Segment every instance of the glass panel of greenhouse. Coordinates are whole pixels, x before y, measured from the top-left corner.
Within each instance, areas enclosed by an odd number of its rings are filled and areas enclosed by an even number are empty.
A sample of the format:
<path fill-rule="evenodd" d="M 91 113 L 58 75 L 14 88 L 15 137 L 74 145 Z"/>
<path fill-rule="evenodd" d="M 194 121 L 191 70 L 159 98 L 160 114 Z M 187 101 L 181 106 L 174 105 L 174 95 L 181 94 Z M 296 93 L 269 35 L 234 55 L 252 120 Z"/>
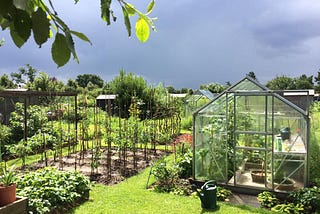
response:
<path fill-rule="evenodd" d="M 228 89 L 194 114 L 194 164 L 193 171 L 195 180 L 204 181 L 213 179 L 221 183 L 231 186 L 287 192 L 301 188 L 308 184 L 308 152 L 309 120 L 306 112 L 279 95 L 274 93 L 247 76 L 241 81 Z"/>

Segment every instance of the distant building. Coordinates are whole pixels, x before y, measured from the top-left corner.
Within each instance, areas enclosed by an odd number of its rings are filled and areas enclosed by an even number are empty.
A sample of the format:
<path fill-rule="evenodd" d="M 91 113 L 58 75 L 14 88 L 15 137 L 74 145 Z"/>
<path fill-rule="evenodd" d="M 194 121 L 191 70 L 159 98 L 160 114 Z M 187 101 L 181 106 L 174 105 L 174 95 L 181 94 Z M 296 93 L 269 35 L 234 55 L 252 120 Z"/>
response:
<path fill-rule="evenodd" d="M 96 106 L 100 108 L 105 111 L 111 111 L 111 115 L 115 115 L 116 107 L 115 100 L 117 95 L 111 94 L 107 94 L 109 95 L 99 95 L 96 99 Z"/>
<path fill-rule="evenodd" d="M 187 95 L 187 93 L 177 94 L 170 93 L 170 96 L 176 98 L 185 98 Z"/>

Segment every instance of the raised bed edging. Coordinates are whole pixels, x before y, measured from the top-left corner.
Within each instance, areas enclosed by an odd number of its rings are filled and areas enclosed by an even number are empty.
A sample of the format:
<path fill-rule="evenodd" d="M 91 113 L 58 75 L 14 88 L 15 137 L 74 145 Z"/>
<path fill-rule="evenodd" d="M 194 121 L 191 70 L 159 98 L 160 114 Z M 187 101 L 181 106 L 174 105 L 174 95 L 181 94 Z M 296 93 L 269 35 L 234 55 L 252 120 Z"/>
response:
<path fill-rule="evenodd" d="M 25 214 L 27 213 L 28 199 L 24 197 L 18 197 L 17 195 L 16 201 L 7 205 L 0 207 L 0 214 Z"/>

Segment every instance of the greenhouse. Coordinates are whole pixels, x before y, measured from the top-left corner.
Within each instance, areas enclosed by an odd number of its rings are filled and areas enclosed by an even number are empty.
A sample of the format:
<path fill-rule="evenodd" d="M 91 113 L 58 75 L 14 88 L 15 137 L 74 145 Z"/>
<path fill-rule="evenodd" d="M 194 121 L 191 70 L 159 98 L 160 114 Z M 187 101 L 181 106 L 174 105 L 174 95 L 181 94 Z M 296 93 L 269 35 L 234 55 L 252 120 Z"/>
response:
<path fill-rule="evenodd" d="M 211 102 L 194 113 L 193 127 L 194 135 L 193 139 L 194 155 L 193 178 L 198 181 L 205 181 L 213 179 L 219 183 L 237 189 L 257 191 L 266 190 L 281 192 L 287 192 L 307 186 L 309 182 L 308 160 L 309 130 L 309 123 L 308 108 L 303 109 L 249 77 L 245 78 L 219 95 Z"/>

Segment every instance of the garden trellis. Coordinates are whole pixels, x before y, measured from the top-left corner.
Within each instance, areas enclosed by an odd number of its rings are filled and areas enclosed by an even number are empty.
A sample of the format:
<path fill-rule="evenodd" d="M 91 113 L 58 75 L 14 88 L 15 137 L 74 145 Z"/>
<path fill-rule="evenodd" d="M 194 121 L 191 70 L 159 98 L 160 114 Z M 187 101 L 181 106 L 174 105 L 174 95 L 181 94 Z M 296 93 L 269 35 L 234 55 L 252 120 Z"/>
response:
<path fill-rule="evenodd" d="M 35 148 L 44 155 L 46 161 L 46 153 L 48 149 L 54 148 L 55 152 L 60 150 L 55 149 L 54 147 L 58 148 L 60 143 L 62 148 L 63 141 L 65 141 L 69 144 L 71 140 L 70 138 L 71 134 L 74 137 L 73 142 L 77 142 L 77 121 L 76 117 L 77 113 L 77 93 L 71 92 L 55 92 L 33 91 L 29 91 L 25 89 L 9 89 L 0 91 L 0 111 L 3 116 L 3 124 L 17 129 L 18 133 L 13 133 L 12 140 L 16 137 L 18 141 L 21 139 L 20 144 L 18 143 L 16 151 L 23 161 L 23 166 L 25 163 L 25 159 L 28 153 L 36 153 Z M 70 122 L 70 109 L 68 109 L 68 129 L 62 131 L 60 126 L 60 138 L 54 140 L 52 135 L 56 128 L 53 125 L 53 120 L 62 120 L 62 109 L 62 103 L 59 104 L 59 109 L 57 103 L 55 103 L 59 97 L 62 102 L 69 102 L 71 101 L 62 99 L 73 97 L 73 112 L 74 118 L 73 116 Z M 28 140 L 37 147 L 31 148 L 31 151 L 27 151 L 27 144 Z M 63 135 L 69 136 L 68 140 L 62 139 Z M 52 148 L 46 148 L 49 140 Z M 73 130 L 70 129 L 70 123 L 73 123 Z M 21 138 L 19 138 L 19 129 L 22 133 Z M 18 142 L 11 142 L 12 146 Z M 11 120 L 15 124 L 10 124 Z M 20 109 L 19 113 L 15 112 Z M 74 131 L 74 135 L 70 133 Z"/>
<path fill-rule="evenodd" d="M 263 190 L 282 191 L 287 192 L 307 186 L 309 182 L 309 121 L 308 108 L 302 109 L 282 96 L 268 89 L 251 78 L 247 77 L 230 87 L 205 106 L 194 113 L 194 163 L 194 179 L 203 181 L 211 179 L 215 179 L 220 183 L 235 189 L 248 191 Z M 261 176 L 260 180 L 255 180 L 255 175 Z M 308 91 L 303 91 L 309 96 Z"/>
<path fill-rule="evenodd" d="M 1 135 L 0 142 L 6 141 L 6 146 L 5 163 L 10 160 L 20 158 L 22 162 L 22 170 L 39 168 L 47 166 L 53 166 L 62 170 L 79 170 L 93 179 L 100 179 L 107 183 L 112 183 L 129 176 L 138 173 L 140 169 L 149 165 L 150 161 L 154 161 L 164 154 L 172 150 L 167 148 L 180 131 L 180 105 L 176 100 L 171 98 L 166 94 L 160 94 L 157 101 L 160 105 L 155 105 L 154 100 L 143 101 L 137 97 L 131 97 L 130 111 L 122 117 L 121 105 L 117 105 L 118 117 L 114 116 L 109 101 L 105 103 L 106 107 L 103 111 L 97 104 L 90 102 L 88 94 L 84 93 L 79 96 L 75 93 L 63 92 L 36 92 L 24 90 L 6 90 L 0 92 L 0 109 L 4 124 L 1 124 L 1 129 L 7 133 L 12 132 L 21 134 L 6 135 L 11 139 L 9 143 Z M 148 113 L 142 113 L 143 109 Z"/>

